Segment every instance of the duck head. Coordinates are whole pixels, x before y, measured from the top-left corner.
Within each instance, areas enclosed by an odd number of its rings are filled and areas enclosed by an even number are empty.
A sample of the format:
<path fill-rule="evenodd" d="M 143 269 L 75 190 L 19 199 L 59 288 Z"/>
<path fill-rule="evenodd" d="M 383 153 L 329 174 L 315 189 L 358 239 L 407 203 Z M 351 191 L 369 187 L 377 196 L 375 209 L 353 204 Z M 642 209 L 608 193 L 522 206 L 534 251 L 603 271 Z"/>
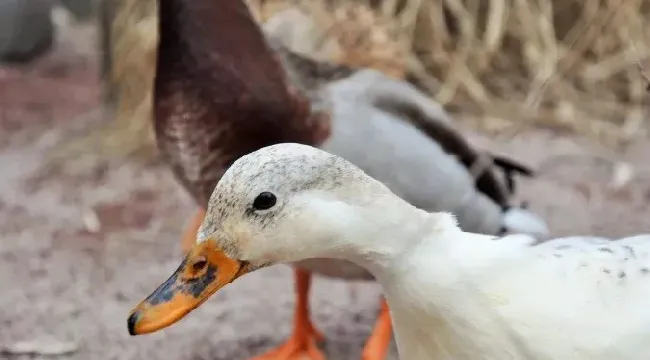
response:
<path fill-rule="evenodd" d="M 368 176 L 363 171 L 339 157 L 309 146 L 285 143 L 266 147 L 242 157 L 233 163 L 218 183 L 210 199 L 205 218 L 198 232 L 196 244 L 173 275 L 132 311 L 128 321 L 129 332 L 134 335 L 152 332 L 172 324 L 200 305 L 221 288 L 245 274 L 273 264 L 291 262 L 312 258 L 345 258 L 346 254 L 361 254 L 369 257 L 374 252 L 393 258 L 395 252 L 401 251 L 400 244 L 406 245 L 404 241 L 395 241 L 394 236 L 387 241 L 378 240 L 406 226 L 425 212 L 416 209 L 392 194 L 384 185 Z"/>

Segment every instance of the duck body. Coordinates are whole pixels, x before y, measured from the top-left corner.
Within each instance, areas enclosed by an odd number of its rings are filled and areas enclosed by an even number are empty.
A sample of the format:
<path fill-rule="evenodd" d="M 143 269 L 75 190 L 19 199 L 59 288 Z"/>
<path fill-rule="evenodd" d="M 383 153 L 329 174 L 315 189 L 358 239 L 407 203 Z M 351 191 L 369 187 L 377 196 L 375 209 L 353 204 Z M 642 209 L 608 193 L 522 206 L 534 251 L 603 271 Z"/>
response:
<path fill-rule="evenodd" d="M 578 360 L 597 359 L 645 359 L 650 352 L 650 347 L 645 339 L 650 335 L 650 311 L 646 311 L 645 300 L 650 294 L 650 235 L 640 235 L 616 240 L 588 237 L 558 238 L 534 246 L 534 239 L 519 235 L 500 238 L 464 233 L 450 226 L 447 243 L 440 249 L 441 238 L 425 240 L 403 263 L 408 263 L 409 276 L 399 276 L 390 270 L 390 277 L 378 276 L 390 307 L 401 357 L 405 359 L 564 359 Z"/>
<path fill-rule="evenodd" d="M 271 265 L 317 258 L 334 258 L 352 262 L 368 270 L 382 287 L 390 309 L 400 358 L 412 360 L 442 359 L 446 360 L 559 359 L 579 360 L 600 359 L 643 360 L 650 354 L 650 315 L 645 302 L 650 293 L 650 233 L 613 241 L 592 237 L 561 238 L 540 243 L 530 235 L 493 236 L 464 232 L 458 225 L 455 216 L 447 212 L 430 213 L 414 207 L 389 190 L 386 186 L 342 158 L 312 147 L 298 144 L 279 144 L 264 148 L 238 159 L 224 175 L 213 193 L 195 245 L 178 270 L 132 313 L 128 324 L 132 332 L 156 329 L 171 323 L 164 315 L 166 310 L 182 316 L 198 306 L 213 293 L 245 274 Z M 185 278 L 208 282 L 193 300 L 183 296 Z M 274 201 L 260 204 L 258 200 L 263 194 Z"/>

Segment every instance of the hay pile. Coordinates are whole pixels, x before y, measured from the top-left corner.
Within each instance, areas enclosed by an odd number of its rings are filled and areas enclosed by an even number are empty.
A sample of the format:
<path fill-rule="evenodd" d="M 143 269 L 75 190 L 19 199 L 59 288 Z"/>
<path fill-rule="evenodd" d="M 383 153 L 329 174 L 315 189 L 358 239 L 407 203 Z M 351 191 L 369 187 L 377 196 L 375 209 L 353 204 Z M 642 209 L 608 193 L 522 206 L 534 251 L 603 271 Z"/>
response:
<path fill-rule="evenodd" d="M 424 78 L 430 74 L 442 80 L 444 85 L 433 96 L 455 110 L 476 115 L 477 124 L 496 131 L 520 128 L 529 124 L 557 127 L 592 136 L 612 145 L 624 142 L 641 133 L 648 118 L 648 95 L 645 91 L 646 83 L 637 65 L 650 57 L 650 22 L 644 21 L 650 12 L 650 1 L 644 0 L 475 0 L 446 0 L 443 7 L 439 2 L 422 1 L 414 26 L 413 49 L 425 72 L 419 75 Z M 448 26 L 440 26 L 446 14 Z"/>
<path fill-rule="evenodd" d="M 104 88 L 106 121 L 98 126 L 92 125 L 89 131 L 82 135 L 61 144 L 50 154 L 50 162 L 55 166 L 64 163 L 71 167 L 83 167 L 98 160 L 119 159 L 126 156 L 142 155 L 148 160 L 155 151 L 153 130 L 151 126 L 152 106 L 152 88 L 156 63 L 156 52 L 158 40 L 157 27 L 157 0 L 101 0 L 97 25 L 99 29 L 98 50 L 101 55 L 102 67 L 101 81 Z"/>
<path fill-rule="evenodd" d="M 649 95 L 646 91 L 647 82 L 638 65 L 650 66 L 650 21 L 644 21 L 650 14 L 650 0 L 271 0 L 246 0 L 257 19 L 268 27 L 273 16 L 289 9 L 300 10 L 302 31 L 287 31 L 276 25 L 271 26 L 293 47 L 314 57 L 359 66 L 369 66 L 399 78 L 406 78 L 429 93 L 449 110 L 487 131 L 514 134 L 520 129 L 534 125 L 563 129 L 592 137 L 610 145 L 619 145 L 647 132 Z M 117 116 L 109 131 L 103 131 L 100 140 L 104 152 L 126 154 L 150 144 L 151 84 L 155 62 L 153 55 L 157 38 L 155 0 L 111 0 L 116 7 L 104 25 L 110 28 L 110 47 L 103 47 L 111 53 L 108 77 Z M 287 15 L 290 23 L 298 18 Z"/>
<path fill-rule="evenodd" d="M 121 138 L 104 137 L 106 141 L 113 141 L 117 144 L 137 144 L 138 140 L 151 141 L 153 137 L 150 128 L 150 118 L 152 110 L 152 87 L 156 62 L 156 53 L 158 41 L 157 26 L 157 6 L 155 1 L 127 0 L 108 0 L 103 2 L 104 7 L 101 20 L 102 34 L 101 51 L 104 56 L 103 63 L 103 80 L 105 87 L 106 99 L 110 109 L 118 115 L 118 128 L 128 130 L 121 136 L 134 136 L 133 141 L 124 142 Z M 122 150 L 128 152 L 132 149 L 127 146 Z"/>
<path fill-rule="evenodd" d="M 650 0 L 358 0 L 354 2 L 343 0 L 323 0 L 314 5 L 308 1 L 288 0 L 250 0 L 265 16 L 287 6 L 299 6 L 312 12 L 321 24 L 329 24 L 331 35 L 339 40 L 346 55 L 343 62 L 373 66 L 373 62 L 387 62 L 380 55 L 357 47 L 358 35 L 364 36 L 367 47 L 385 50 L 383 54 L 401 62 L 408 77 L 452 111 L 462 115 L 487 131 L 513 133 L 522 128 L 533 125 L 557 128 L 591 136 L 610 145 L 621 144 L 647 132 L 649 95 L 646 91 L 647 82 L 638 66 L 650 67 L 650 22 L 645 20 L 650 14 Z"/>

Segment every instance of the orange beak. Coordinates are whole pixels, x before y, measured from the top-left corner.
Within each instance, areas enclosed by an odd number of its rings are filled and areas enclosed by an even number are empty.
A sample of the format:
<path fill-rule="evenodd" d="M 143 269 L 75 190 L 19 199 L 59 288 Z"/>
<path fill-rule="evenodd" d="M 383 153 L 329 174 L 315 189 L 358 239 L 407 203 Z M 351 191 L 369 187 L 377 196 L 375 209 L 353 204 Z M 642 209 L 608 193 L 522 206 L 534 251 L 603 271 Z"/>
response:
<path fill-rule="evenodd" d="M 171 325 L 179 320 L 206 301 L 210 296 L 226 285 L 248 272 L 248 264 L 242 261 L 230 259 L 218 248 L 214 240 L 210 239 L 204 242 L 195 245 L 175 272 L 161 285 L 132 311 L 127 321 L 129 334 L 136 335 L 151 333 Z"/>

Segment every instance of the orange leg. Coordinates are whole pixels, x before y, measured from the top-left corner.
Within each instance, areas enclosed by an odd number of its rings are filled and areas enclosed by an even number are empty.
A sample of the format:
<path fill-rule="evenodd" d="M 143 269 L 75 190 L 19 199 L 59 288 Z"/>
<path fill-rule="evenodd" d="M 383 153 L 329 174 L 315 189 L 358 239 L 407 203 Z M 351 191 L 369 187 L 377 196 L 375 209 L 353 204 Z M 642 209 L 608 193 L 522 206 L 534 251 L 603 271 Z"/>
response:
<path fill-rule="evenodd" d="M 362 360 L 383 360 L 386 358 L 391 340 L 392 330 L 392 326 L 389 308 L 384 298 L 382 300 L 380 313 L 373 330 L 365 345 L 362 355 Z"/>
<path fill-rule="evenodd" d="M 196 238 L 198 230 L 202 222 L 205 215 L 205 209 L 199 209 L 192 218 L 183 233 L 181 241 L 181 247 L 184 254 L 188 253 L 196 242 Z"/>
<path fill-rule="evenodd" d="M 311 280 L 311 274 L 307 271 L 295 268 L 295 280 L 297 300 L 296 303 L 293 332 L 289 339 L 281 346 L 265 354 L 256 357 L 251 360 L 313 360 L 324 360 L 326 356 L 317 348 L 317 343 L 323 339 L 323 335 L 314 327 L 310 319 L 308 298 Z"/>

